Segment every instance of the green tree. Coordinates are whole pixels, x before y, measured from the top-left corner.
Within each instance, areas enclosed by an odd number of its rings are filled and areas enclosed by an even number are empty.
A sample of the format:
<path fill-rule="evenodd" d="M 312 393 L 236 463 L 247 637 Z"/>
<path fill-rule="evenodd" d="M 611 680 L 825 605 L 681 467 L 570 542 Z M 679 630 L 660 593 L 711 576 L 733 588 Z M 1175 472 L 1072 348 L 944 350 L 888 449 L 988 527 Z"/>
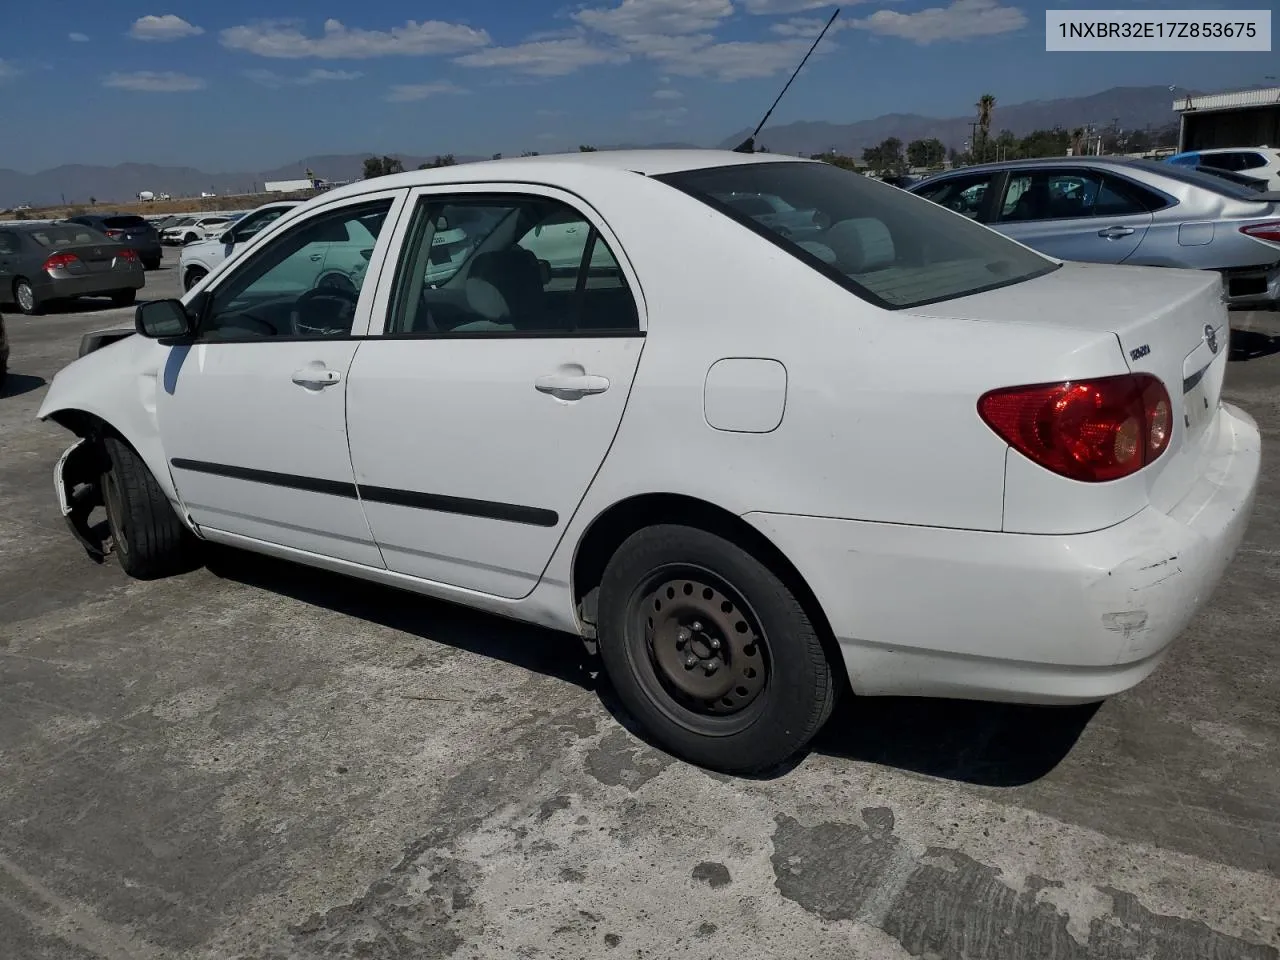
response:
<path fill-rule="evenodd" d="M 526 151 L 521 153 L 521 157 L 534 157 L 539 156 L 539 151 Z"/>
<path fill-rule="evenodd" d="M 364 171 L 364 179 L 367 179 L 404 172 L 403 162 L 399 159 L 384 155 L 380 157 L 373 156 L 366 158 L 363 163 Z"/>
<path fill-rule="evenodd" d="M 818 160 L 848 170 L 858 172 L 858 167 L 854 158 L 831 151 L 824 153 L 812 155 L 811 159 Z"/>
<path fill-rule="evenodd" d="M 876 146 L 863 149 L 863 159 L 872 172 L 880 174 L 898 173 L 903 171 L 905 167 L 905 161 L 903 155 L 903 145 L 900 139 L 893 137 L 886 139 Z"/>
<path fill-rule="evenodd" d="M 96 202 L 96 197 L 92 196 L 89 198 L 89 202 L 91 206 L 95 206 L 97 201 Z"/>
<path fill-rule="evenodd" d="M 491 156 L 491 160 L 497 161 L 503 159 L 503 154 L 500 152 L 495 153 Z"/>
<path fill-rule="evenodd" d="M 973 153 L 981 159 L 985 161 L 996 102 L 996 97 L 988 93 L 982 95 L 976 105 L 977 113 L 977 127 L 976 140 Z"/>
<path fill-rule="evenodd" d="M 579 145 L 578 149 L 580 153 L 597 152 L 597 148 L 593 146 L 587 145 Z"/>
<path fill-rule="evenodd" d="M 906 155 L 908 166 L 915 168 L 931 168 L 941 166 L 945 158 L 946 149 L 943 143 L 936 138 L 914 140 L 907 144 Z"/>
<path fill-rule="evenodd" d="M 419 165 L 418 169 L 432 169 L 456 165 L 457 162 L 453 154 L 447 154 L 445 155 L 438 155 L 431 161 Z"/>

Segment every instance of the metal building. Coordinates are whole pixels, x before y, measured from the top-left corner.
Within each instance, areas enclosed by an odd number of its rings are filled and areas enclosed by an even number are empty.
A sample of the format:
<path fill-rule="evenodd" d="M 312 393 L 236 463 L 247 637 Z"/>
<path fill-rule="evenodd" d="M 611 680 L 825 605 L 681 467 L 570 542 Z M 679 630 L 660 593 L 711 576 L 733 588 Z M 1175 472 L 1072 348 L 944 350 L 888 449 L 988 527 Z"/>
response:
<path fill-rule="evenodd" d="M 1280 87 L 1186 97 L 1173 101 L 1173 108 L 1180 116 L 1179 152 L 1225 147 L 1280 146 Z"/>

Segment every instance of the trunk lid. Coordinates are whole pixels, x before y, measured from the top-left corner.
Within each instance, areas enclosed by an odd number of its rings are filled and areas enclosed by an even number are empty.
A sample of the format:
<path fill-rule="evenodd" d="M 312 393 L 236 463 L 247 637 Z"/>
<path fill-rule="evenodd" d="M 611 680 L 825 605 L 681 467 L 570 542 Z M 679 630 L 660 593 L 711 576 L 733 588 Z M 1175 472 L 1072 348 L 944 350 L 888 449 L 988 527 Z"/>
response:
<path fill-rule="evenodd" d="M 1151 504 L 1164 511 L 1176 504 L 1194 484 L 1212 443 L 1226 366 L 1230 333 L 1221 275 L 1211 271 L 1067 262 L 1054 272 L 1026 282 L 912 311 L 919 314 L 985 321 L 1012 322 L 1114 334 L 1129 370 L 1153 374 L 1164 383 L 1174 410 L 1174 433 L 1167 451 L 1143 471 Z M 1081 369 L 1081 378 L 1099 374 Z"/>
<path fill-rule="evenodd" d="M 67 276 L 81 276 L 109 271 L 115 266 L 117 257 L 125 248 L 124 244 L 105 240 L 99 243 L 75 244 L 48 250 L 45 257 L 58 254 L 70 254 L 78 259 L 74 262 L 59 268 Z"/>

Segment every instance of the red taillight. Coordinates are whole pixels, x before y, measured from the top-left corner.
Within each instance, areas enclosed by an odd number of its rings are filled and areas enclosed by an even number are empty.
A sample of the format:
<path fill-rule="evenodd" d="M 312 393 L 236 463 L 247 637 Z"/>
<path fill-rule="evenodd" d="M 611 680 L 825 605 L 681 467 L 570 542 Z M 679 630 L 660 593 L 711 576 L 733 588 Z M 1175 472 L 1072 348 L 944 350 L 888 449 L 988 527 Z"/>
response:
<path fill-rule="evenodd" d="M 135 262 L 139 260 L 138 254 L 133 249 L 123 249 L 116 254 L 116 258 Z"/>
<path fill-rule="evenodd" d="M 73 254 L 67 253 L 57 253 L 48 257 L 44 262 L 43 269 L 47 271 L 70 266 L 80 262 L 78 257 Z"/>
<path fill-rule="evenodd" d="M 1000 389 L 982 395 L 977 410 L 984 421 L 1009 444 L 1032 461 L 1060 475 L 1084 482 L 1104 482 L 1130 475 L 1158 458 L 1168 446 L 1174 428 L 1170 398 L 1162 382 L 1147 373 Z"/>
<path fill-rule="evenodd" d="M 1241 233 L 1256 239 L 1280 243 L 1280 221 L 1269 221 L 1239 228 Z"/>

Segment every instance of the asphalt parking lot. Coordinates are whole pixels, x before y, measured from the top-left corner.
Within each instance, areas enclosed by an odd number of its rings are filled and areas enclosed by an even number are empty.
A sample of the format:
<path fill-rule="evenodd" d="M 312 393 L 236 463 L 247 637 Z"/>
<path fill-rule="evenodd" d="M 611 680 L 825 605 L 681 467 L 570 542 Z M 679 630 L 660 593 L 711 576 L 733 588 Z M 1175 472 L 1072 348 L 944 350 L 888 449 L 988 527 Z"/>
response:
<path fill-rule="evenodd" d="M 917 700 L 869 700 L 846 704 L 802 764 L 772 779 L 729 779 L 674 762 L 633 735 L 575 640 L 308 570 L 223 551 L 195 574 L 144 584 L 88 559 L 59 519 L 50 477 L 69 435 L 34 418 L 46 385 L 89 329 L 131 322 L 132 310 L 101 307 L 28 319 L 5 310 L 13 346 L 10 381 L 0 405 L 0 958 L 110 958 L 761 957 L 965 960 L 1280 958 L 1280 323 L 1280 313 L 1235 314 L 1227 396 L 1258 418 L 1265 435 L 1263 480 L 1248 537 L 1216 596 L 1151 680 L 1100 707 L 1047 709 Z M 148 275 L 144 298 L 177 293 L 176 252 L 166 251 L 165 269 Z"/>

